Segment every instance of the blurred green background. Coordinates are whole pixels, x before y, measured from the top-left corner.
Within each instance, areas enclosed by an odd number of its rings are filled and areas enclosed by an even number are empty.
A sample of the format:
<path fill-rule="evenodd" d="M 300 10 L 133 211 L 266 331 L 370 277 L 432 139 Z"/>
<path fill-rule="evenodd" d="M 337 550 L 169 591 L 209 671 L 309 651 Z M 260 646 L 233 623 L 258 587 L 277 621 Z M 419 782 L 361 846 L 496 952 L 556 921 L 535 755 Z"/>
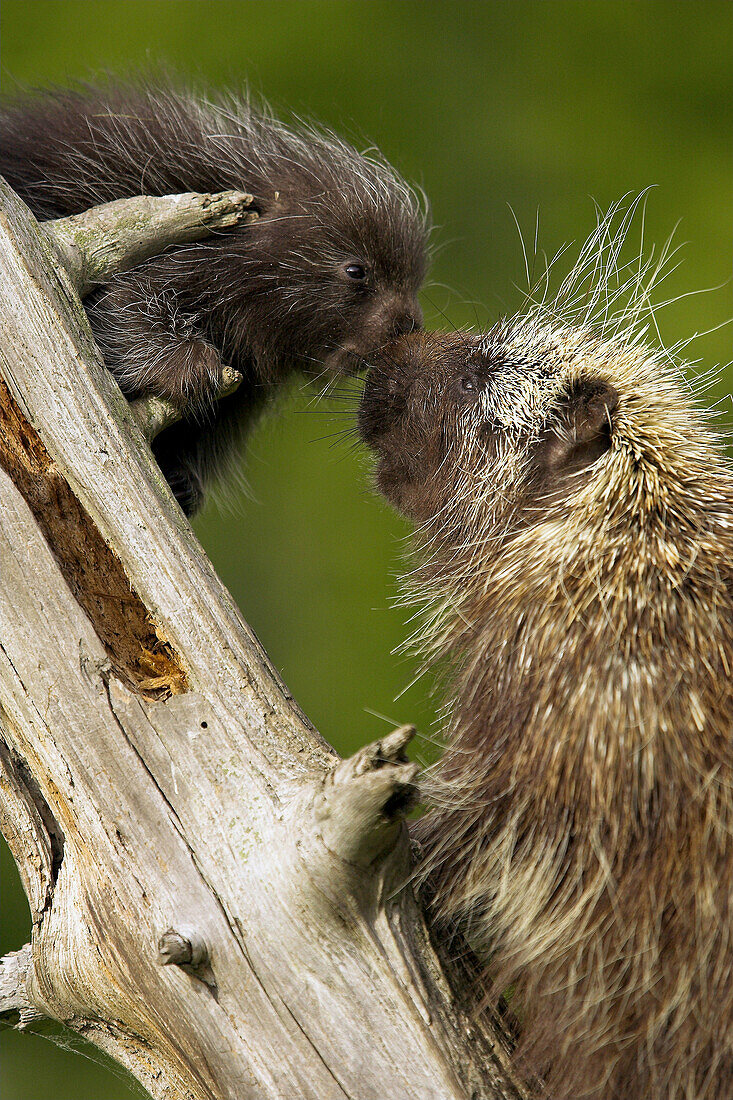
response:
<path fill-rule="evenodd" d="M 658 314 L 666 344 L 720 325 L 731 317 L 733 89 L 731 85 L 732 7 L 724 2 L 524 0 L 448 4 L 431 0 L 244 0 L 3 0 L 0 25 L 3 91 L 165 61 L 216 86 L 248 82 L 278 107 L 322 120 L 363 147 L 375 143 L 406 177 L 424 187 L 431 201 L 438 251 L 423 302 L 428 327 L 487 324 L 520 303 L 524 267 L 510 205 L 531 241 L 539 208 L 541 245 L 552 255 L 564 241 L 582 241 L 595 222 L 591 196 L 603 209 L 622 195 L 656 184 L 648 203 L 646 239 L 662 243 L 677 224 L 683 262 L 658 293 L 662 299 L 723 284 L 719 290 L 681 299 Z M 322 733 L 345 754 L 401 721 L 414 721 L 426 736 L 416 753 L 429 759 L 436 715 L 425 680 L 411 686 L 411 661 L 390 653 L 406 635 L 406 612 L 390 605 L 406 527 L 368 489 L 368 460 L 341 432 L 352 425 L 355 399 L 327 405 L 297 388 L 254 434 L 246 461 L 247 492 L 236 493 L 225 509 L 210 507 L 195 523 L 203 544 L 290 687 Z M 3 1100 L 124 1100 L 141 1092 L 88 1047 L 83 1059 L 40 1037 L 2 1032 Z M 29 938 L 28 913 L 14 866 L 3 847 L 1 951 L 17 948 Z M 689 352 L 704 371 L 731 358 L 729 326 L 697 339 Z M 727 367 L 709 389 L 728 425 L 732 422 L 731 372 Z"/>

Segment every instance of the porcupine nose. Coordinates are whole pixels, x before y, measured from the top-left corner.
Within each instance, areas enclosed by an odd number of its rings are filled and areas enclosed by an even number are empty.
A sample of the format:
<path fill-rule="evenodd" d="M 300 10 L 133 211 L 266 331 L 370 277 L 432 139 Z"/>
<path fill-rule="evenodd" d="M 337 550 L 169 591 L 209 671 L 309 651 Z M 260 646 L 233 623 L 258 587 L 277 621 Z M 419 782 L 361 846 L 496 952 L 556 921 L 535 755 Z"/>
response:
<path fill-rule="evenodd" d="M 419 306 L 415 306 L 400 312 L 393 319 L 390 327 L 389 336 L 390 340 L 394 340 L 403 335 L 408 334 L 421 328 L 423 320 L 422 313 Z"/>

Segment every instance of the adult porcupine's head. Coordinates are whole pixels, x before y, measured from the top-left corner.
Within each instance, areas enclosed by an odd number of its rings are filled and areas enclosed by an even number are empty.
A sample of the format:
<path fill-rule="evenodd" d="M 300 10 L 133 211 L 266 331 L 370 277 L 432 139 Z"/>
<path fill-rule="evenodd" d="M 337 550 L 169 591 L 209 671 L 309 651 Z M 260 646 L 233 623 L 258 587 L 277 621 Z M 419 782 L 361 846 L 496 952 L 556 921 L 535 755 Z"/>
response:
<path fill-rule="evenodd" d="M 416 523 L 422 570 L 414 593 L 419 602 L 442 603 L 441 591 L 448 595 L 448 618 L 465 603 L 481 599 L 494 576 L 521 602 L 534 570 L 544 585 L 549 576 L 577 568 L 594 584 L 602 561 L 619 569 L 637 560 L 671 578 L 684 576 L 688 552 L 698 554 L 701 530 L 726 538 L 731 473 L 680 368 L 668 351 L 648 343 L 650 284 L 660 263 L 619 270 L 616 262 L 636 204 L 622 216 L 619 230 L 611 232 L 621 204 L 613 206 L 583 247 L 577 263 L 553 300 L 531 303 L 525 311 L 497 323 L 489 332 L 417 333 L 401 338 L 375 359 L 367 377 L 359 414 L 360 433 L 377 455 L 376 481 L 381 492 Z M 424 638 L 442 648 L 445 640 L 437 628 L 442 612 Z"/>

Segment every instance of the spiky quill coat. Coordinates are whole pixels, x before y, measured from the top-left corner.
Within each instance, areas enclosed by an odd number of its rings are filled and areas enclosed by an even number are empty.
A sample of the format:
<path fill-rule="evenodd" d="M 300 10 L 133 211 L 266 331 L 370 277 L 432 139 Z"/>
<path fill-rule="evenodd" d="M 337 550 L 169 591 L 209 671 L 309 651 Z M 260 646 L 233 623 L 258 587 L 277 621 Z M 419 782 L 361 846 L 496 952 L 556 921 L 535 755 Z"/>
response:
<path fill-rule="evenodd" d="M 417 566 L 406 582 L 409 601 L 423 608 L 415 640 L 429 660 L 448 657 L 447 748 L 423 787 L 429 811 L 417 826 L 433 910 L 445 933 L 458 927 L 487 967 L 480 997 L 510 990 L 521 1030 L 517 1063 L 544 1081 L 543 1095 L 559 1100 L 588 1096 L 610 1100 L 728 1100 L 733 1091 L 733 473 L 675 364 L 645 342 L 646 290 L 637 276 L 631 302 L 618 314 L 607 269 L 617 246 L 605 221 L 590 241 L 556 301 L 540 303 L 481 337 L 470 335 L 405 337 L 369 376 L 361 416 L 363 433 L 377 450 L 380 488 L 419 523 Z"/>

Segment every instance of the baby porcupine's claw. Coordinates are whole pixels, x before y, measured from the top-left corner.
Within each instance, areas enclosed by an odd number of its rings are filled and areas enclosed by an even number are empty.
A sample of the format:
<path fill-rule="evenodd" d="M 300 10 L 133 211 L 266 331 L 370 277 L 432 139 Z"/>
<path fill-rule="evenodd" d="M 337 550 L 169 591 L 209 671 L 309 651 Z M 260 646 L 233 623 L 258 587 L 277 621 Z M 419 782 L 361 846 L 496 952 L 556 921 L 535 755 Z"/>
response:
<path fill-rule="evenodd" d="M 155 439 L 163 430 L 182 419 L 182 410 L 174 403 L 158 396 L 150 395 L 130 402 L 130 409 L 138 425 L 149 442 Z M 222 369 L 219 389 L 214 395 L 214 400 L 220 400 L 234 393 L 243 380 L 241 373 L 225 365 Z"/>

